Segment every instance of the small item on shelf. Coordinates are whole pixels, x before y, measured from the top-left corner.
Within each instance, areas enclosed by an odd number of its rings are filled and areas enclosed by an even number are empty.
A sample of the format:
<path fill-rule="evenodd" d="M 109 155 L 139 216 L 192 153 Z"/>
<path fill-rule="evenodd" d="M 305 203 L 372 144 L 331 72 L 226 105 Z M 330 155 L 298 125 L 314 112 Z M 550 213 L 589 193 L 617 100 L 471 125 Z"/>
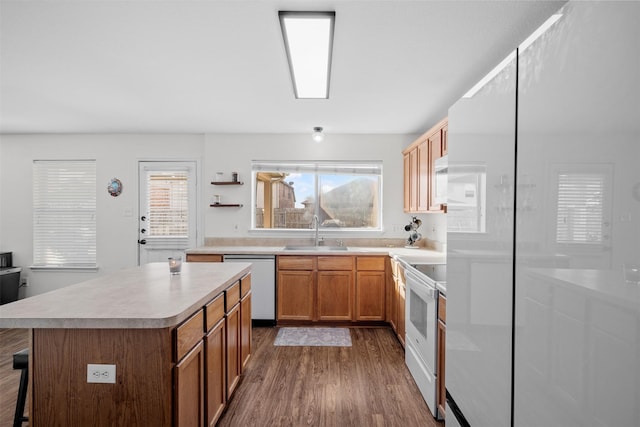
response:
<path fill-rule="evenodd" d="M 213 203 L 217 205 L 221 203 L 221 196 L 219 195 L 214 195 L 213 198 Z"/>
<path fill-rule="evenodd" d="M 180 274 L 182 261 L 181 257 L 176 258 L 170 257 L 169 256 L 168 260 L 170 272 L 173 276 L 174 275 Z"/>
<path fill-rule="evenodd" d="M 233 182 L 237 182 L 239 181 L 239 177 L 237 172 L 232 172 L 232 180 Z"/>
<path fill-rule="evenodd" d="M 223 180 L 223 173 L 221 172 L 217 172 L 216 174 L 215 181 L 218 182 L 222 182 Z"/>

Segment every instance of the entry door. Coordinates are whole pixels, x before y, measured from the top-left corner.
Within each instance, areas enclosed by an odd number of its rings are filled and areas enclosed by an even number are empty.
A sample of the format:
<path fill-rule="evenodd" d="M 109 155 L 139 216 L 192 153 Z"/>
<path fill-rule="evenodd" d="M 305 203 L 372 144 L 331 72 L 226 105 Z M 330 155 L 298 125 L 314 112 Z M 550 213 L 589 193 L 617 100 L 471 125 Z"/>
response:
<path fill-rule="evenodd" d="M 139 265 L 151 262 L 166 261 L 168 257 L 182 256 L 185 249 L 195 247 L 197 234 L 196 221 L 196 162 L 185 161 L 181 162 L 139 162 L 139 210 L 138 261 Z"/>

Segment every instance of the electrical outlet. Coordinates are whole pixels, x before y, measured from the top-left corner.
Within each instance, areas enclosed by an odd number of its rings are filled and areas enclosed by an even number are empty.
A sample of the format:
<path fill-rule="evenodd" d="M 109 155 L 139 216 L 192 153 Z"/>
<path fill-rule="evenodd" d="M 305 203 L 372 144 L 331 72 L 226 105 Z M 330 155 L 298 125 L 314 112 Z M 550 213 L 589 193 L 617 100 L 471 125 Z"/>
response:
<path fill-rule="evenodd" d="M 116 365 L 102 364 L 87 364 L 87 383 L 116 383 Z"/>

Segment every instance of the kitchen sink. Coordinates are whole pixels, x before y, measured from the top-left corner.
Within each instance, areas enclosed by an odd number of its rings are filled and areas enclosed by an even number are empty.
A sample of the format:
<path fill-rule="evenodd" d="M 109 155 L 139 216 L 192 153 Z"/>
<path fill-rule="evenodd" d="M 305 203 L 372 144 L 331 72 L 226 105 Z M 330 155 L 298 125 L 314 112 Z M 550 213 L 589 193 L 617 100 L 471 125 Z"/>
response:
<path fill-rule="evenodd" d="M 349 248 L 345 246 L 301 246 L 293 245 L 291 246 L 285 246 L 284 250 L 297 251 L 345 251 Z"/>

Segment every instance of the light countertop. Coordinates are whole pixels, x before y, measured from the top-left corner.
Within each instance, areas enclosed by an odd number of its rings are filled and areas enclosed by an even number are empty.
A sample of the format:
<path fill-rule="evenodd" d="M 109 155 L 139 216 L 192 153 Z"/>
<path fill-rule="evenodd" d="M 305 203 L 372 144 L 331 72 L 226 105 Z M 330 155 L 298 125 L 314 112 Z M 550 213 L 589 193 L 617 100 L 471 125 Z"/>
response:
<path fill-rule="evenodd" d="M 0 306 L 0 328 L 164 328 L 176 326 L 218 294 L 250 271 L 250 263 L 183 263 L 181 274 L 171 276 L 167 262 L 161 262 L 123 270 L 84 282 Z"/>
<path fill-rule="evenodd" d="M 241 254 L 270 255 L 374 255 L 393 256 L 398 257 L 408 263 L 435 263 L 446 262 L 446 253 L 439 251 L 429 249 L 417 248 L 413 249 L 394 247 L 364 247 L 350 246 L 345 250 L 335 250 L 327 249 L 325 251 L 321 245 L 318 249 L 306 250 L 288 250 L 281 246 L 204 246 L 187 250 L 186 254 Z"/>

